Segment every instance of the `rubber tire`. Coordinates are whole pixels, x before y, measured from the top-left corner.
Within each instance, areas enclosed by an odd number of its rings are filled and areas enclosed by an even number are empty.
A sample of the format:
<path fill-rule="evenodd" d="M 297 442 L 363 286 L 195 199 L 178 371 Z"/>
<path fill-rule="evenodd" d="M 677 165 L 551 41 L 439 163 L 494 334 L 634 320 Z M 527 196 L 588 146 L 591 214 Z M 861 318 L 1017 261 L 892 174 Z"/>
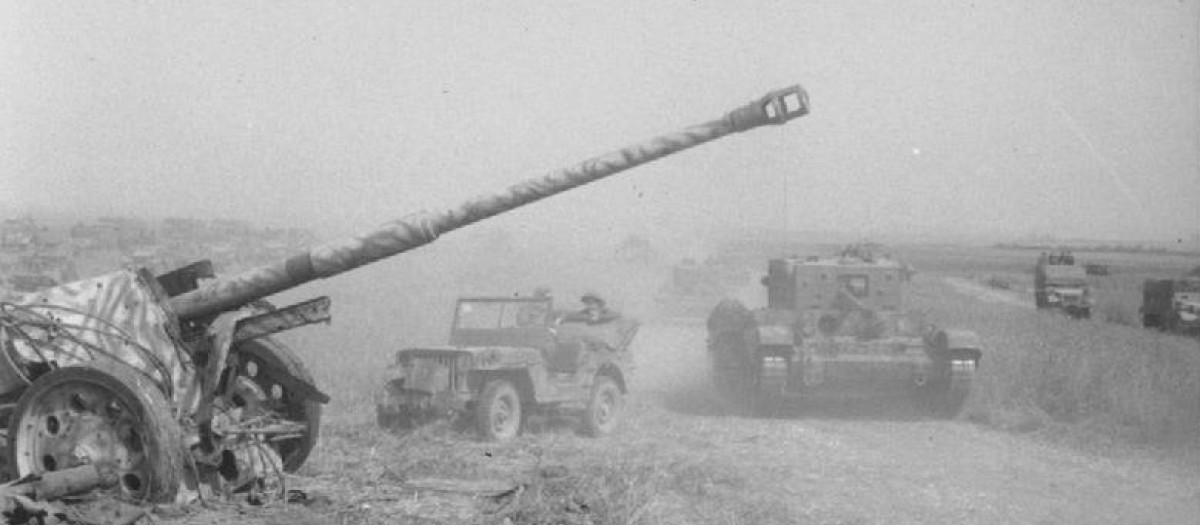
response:
<path fill-rule="evenodd" d="M 591 437 L 599 437 L 607 435 L 614 431 L 619 421 L 619 416 L 623 402 L 621 390 L 615 381 L 609 375 L 598 376 L 592 388 L 587 407 L 583 416 L 583 424 L 582 429 L 584 434 Z"/>
<path fill-rule="evenodd" d="M 183 481 L 185 458 L 181 428 L 172 415 L 171 406 L 157 385 L 143 374 L 122 363 L 98 361 L 65 367 L 50 371 L 37 378 L 22 394 L 10 417 L 7 445 L 9 466 L 17 478 L 44 472 L 20 461 L 18 450 L 23 436 L 31 427 L 26 415 L 33 404 L 38 402 L 42 396 L 65 383 L 82 382 L 95 384 L 115 394 L 125 406 L 133 411 L 142 424 L 139 429 L 143 438 L 144 461 L 150 465 L 151 485 L 140 497 L 143 501 L 162 503 L 173 502 Z"/>
<path fill-rule="evenodd" d="M 290 420 L 303 423 L 306 427 L 304 435 L 300 438 L 281 441 L 273 445 L 283 461 L 284 471 L 290 473 L 297 471 L 309 457 L 319 438 L 322 405 L 318 401 L 307 399 L 299 399 L 285 389 L 283 395 L 284 408 L 281 414 Z M 269 337 L 263 337 L 242 343 L 235 349 L 256 362 L 258 369 L 258 376 L 253 379 L 269 393 L 270 388 L 257 378 L 261 377 L 274 384 L 276 374 L 286 373 L 294 376 L 299 380 L 315 385 L 312 375 L 290 348 Z"/>
<path fill-rule="evenodd" d="M 521 400 L 518 392 L 511 382 L 505 379 L 493 379 L 486 384 L 475 408 L 474 416 L 476 429 L 483 438 L 488 441 L 507 441 L 520 434 L 522 423 L 522 411 Z M 502 405 L 508 405 L 510 413 L 508 423 L 501 428 L 497 429 L 494 419 Z"/>

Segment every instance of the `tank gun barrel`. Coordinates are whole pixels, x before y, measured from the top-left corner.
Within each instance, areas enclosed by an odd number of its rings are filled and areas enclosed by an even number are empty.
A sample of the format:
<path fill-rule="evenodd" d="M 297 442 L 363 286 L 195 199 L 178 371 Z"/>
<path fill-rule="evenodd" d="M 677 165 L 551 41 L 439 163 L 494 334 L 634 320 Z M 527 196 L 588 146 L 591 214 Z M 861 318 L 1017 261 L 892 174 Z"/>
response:
<path fill-rule="evenodd" d="M 478 196 L 458 206 L 439 212 L 423 212 L 384 224 L 369 232 L 320 245 L 280 262 L 209 282 L 195 290 L 173 297 L 170 303 L 180 319 L 194 319 L 242 306 L 247 303 L 297 286 L 313 280 L 329 277 L 412 249 L 434 241 L 439 235 L 657 159 L 728 135 L 767 125 L 780 125 L 809 112 L 807 93 L 798 85 L 775 91 L 730 112 L 718 119 L 647 140 L 513 185 L 501 192 Z"/>

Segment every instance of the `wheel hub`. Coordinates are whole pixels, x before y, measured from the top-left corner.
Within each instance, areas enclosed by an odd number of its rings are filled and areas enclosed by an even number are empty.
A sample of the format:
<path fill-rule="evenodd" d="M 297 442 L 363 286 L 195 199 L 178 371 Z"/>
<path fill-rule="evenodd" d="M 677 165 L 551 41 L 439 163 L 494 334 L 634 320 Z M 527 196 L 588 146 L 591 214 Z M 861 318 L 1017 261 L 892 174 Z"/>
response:
<path fill-rule="evenodd" d="M 66 385 L 62 388 L 46 393 L 24 421 L 24 439 L 18 441 L 17 460 L 23 463 L 22 471 L 45 472 L 62 470 L 73 467 L 90 464 L 114 470 L 124 491 L 136 496 L 141 494 L 149 475 L 144 454 L 144 444 L 136 429 L 138 422 L 128 407 L 113 394 L 97 385 L 79 383 Z"/>

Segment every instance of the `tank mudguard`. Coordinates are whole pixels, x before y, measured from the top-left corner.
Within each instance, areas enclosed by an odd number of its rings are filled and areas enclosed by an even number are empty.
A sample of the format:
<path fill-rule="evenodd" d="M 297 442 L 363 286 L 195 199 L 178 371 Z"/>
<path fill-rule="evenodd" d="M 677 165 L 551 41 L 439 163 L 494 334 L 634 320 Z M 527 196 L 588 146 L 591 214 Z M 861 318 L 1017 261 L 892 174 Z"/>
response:
<path fill-rule="evenodd" d="M 754 312 L 758 341 L 761 346 L 792 346 L 800 343 L 802 336 L 799 329 L 795 312 L 790 310 L 768 309 L 762 309 Z"/>
<path fill-rule="evenodd" d="M 772 346 L 791 346 L 796 342 L 795 332 L 790 325 L 770 324 L 757 326 L 757 331 L 758 341 L 761 345 Z"/>
<path fill-rule="evenodd" d="M 949 353 L 952 360 L 968 360 L 979 361 L 982 356 L 982 345 L 979 337 L 974 331 L 958 329 L 938 329 L 933 331 L 928 341 L 933 349 L 934 353 L 944 355 Z"/>

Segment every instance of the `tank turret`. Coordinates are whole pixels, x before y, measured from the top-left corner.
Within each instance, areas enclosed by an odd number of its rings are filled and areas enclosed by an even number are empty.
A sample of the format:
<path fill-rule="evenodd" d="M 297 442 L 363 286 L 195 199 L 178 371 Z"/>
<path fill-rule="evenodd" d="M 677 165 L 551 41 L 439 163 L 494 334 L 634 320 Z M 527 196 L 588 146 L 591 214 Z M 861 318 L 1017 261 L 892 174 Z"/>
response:
<path fill-rule="evenodd" d="M 442 234 L 712 140 L 765 125 L 779 125 L 808 113 L 807 95 L 798 85 L 768 94 L 717 119 L 626 147 L 474 199 L 447 210 L 418 214 L 385 224 L 367 233 L 324 244 L 276 263 L 227 277 L 214 277 L 211 264 L 204 260 L 157 276 L 137 267 L 41 290 L 0 305 L 0 395 L 17 403 L 3 405 L 0 417 L 10 422 L 6 456 L 10 477 L 21 477 L 91 465 L 104 465 L 103 479 L 120 480 L 103 488 L 126 500 L 171 501 L 187 479 L 203 480 L 233 491 L 300 467 L 316 442 L 322 404 L 328 401 L 297 356 L 270 336 L 281 331 L 329 319 L 327 297 L 277 309 L 261 299 L 314 280 L 329 277 L 428 244 Z M 112 444 L 101 450 L 77 445 L 90 440 Z"/>

